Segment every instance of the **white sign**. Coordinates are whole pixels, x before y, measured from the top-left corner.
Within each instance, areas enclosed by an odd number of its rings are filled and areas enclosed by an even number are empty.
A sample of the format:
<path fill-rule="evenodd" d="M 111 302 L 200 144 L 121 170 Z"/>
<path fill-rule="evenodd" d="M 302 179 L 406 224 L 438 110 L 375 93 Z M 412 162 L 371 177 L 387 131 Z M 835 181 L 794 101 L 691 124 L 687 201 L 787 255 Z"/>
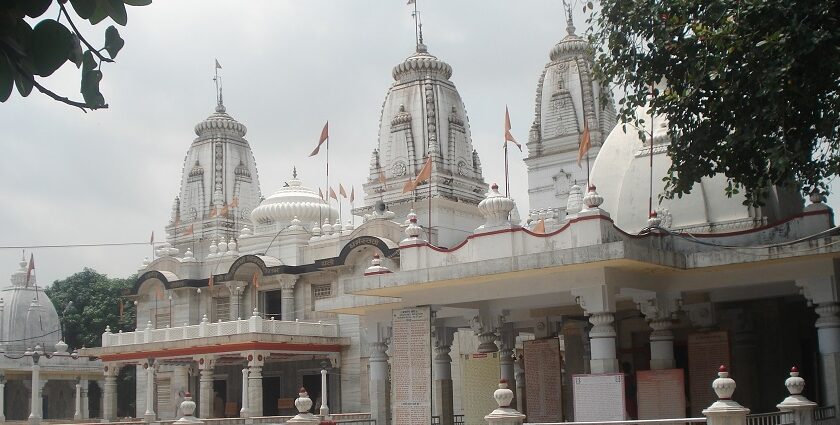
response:
<path fill-rule="evenodd" d="M 574 421 L 579 422 L 618 421 L 625 420 L 625 375 L 618 373 L 613 374 L 586 374 L 573 375 Z"/>

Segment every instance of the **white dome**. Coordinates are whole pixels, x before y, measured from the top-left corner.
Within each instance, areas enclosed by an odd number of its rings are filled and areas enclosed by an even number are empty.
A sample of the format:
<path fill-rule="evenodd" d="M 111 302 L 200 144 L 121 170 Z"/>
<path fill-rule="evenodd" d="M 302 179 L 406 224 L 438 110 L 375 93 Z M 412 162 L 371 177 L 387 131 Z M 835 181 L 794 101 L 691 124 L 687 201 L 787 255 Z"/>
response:
<path fill-rule="evenodd" d="M 663 180 L 671 165 L 671 158 L 666 154 L 670 142 L 666 119 L 660 115 L 652 118 L 654 129 L 653 168 L 650 164 L 650 137 L 643 142 L 639 139 L 637 131 L 629 126 L 626 134 L 619 123 L 608 135 L 592 167 L 591 182 L 604 199 L 601 208 L 610 213 L 616 225 L 624 231 L 635 233 L 648 226 L 651 170 L 653 174 L 652 208 L 662 221 L 661 226 L 690 232 L 709 233 L 743 230 L 779 220 L 802 211 L 801 197 L 791 191 L 775 190 L 765 202 L 765 206 L 758 208 L 745 206 L 743 193 L 728 198 L 723 190 L 727 184 L 725 176 L 721 174 L 702 178 L 694 187 L 691 193 L 672 200 L 658 200 L 664 186 Z M 639 108 L 637 114 L 644 114 L 647 126 L 651 121 L 647 108 Z"/>
<path fill-rule="evenodd" d="M 11 284 L 0 290 L 0 299 L 2 303 L 2 323 L 0 323 L 0 340 L 8 342 L 3 343 L 7 353 L 12 352 L 21 352 L 39 345 L 49 352 L 61 339 L 61 329 L 58 315 L 52 302 L 44 292 L 42 288 L 37 286 L 34 274 L 30 277 L 28 284 L 26 280 L 27 261 L 22 260 L 18 271 L 11 276 Z"/>
<path fill-rule="evenodd" d="M 251 220 L 258 224 L 290 224 L 294 218 L 298 218 L 302 223 L 307 224 L 314 222 L 320 222 L 327 218 L 338 218 L 338 212 L 336 208 L 329 205 L 312 189 L 302 186 L 301 181 L 295 178 L 287 182 L 288 186 L 281 188 L 263 201 L 251 212 Z"/>

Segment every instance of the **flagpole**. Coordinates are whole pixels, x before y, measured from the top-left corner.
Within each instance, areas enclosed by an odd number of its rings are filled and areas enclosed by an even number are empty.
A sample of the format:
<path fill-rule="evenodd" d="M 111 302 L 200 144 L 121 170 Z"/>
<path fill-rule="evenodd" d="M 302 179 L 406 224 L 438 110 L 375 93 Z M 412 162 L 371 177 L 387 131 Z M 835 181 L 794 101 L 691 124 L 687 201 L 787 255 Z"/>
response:
<path fill-rule="evenodd" d="M 652 103 L 653 101 L 653 90 L 654 88 L 652 84 L 650 86 L 650 114 L 651 118 L 650 123 L 650 143 L 649 166 L 649 201 L 648 216 L 650 216 L 653 211 L 652 206 L 653 178 L 653 166 L 654 132 L 654 127 L 653 123 L 654 119 L 654 112 Z"/>
<path fill-rule="evenodd" d="M 331 187 L 329 181 L 329 143 L 330 139 L 328 133 L 326 143 L 326 170 L 327 188 L 330 189 Z M 331 208 L 328 208 L 328 220 L 331 221 Z M 327 194 L 327 201 L 329 207 L 331 204 L 330 197 Z"/>
<path fill-rule="evenodd" d="M 506 192 L 504 196 L 509 197 L 509 180 L 508 157 L 508 144 L 506 140 L 504 142 L 504 154 L 505 176 L 505 188 Z"/>
<path fill-rule="evenodd" d="M 429 232 L 428 236 L 429 240 L 429 243 L 432 243 L 432 181 L 434 168 L 433 163 L 432 154 L 430 151 L 429 155 L 430 167 L 429 185 L 428 202 L 428 226 Z"/>

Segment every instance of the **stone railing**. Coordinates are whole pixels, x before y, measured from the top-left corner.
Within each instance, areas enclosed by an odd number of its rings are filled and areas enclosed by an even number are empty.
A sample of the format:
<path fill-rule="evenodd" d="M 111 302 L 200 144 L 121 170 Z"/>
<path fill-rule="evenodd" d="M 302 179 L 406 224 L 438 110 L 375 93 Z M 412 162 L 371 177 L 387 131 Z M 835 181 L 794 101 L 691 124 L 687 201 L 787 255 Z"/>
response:
<path fill-rule="evenodd" d="M 151 322 L 147 323 L 145 329 L 129 332 L 112 333 L 109 326 L 102 335 L 102 347 L 106 347 L 158 342 L 233 335 L 247 333 L 258 333 L 278 335 L 329 337 L 339 337 L 338 325 L 316 322 L 267 320 L 260 317 L 258 312 L 254 311 L 253 315 L 247 319 L 210 323 L 205 314 L 201 322 L 195 325 L 158 329 L 153 328 Z"/>

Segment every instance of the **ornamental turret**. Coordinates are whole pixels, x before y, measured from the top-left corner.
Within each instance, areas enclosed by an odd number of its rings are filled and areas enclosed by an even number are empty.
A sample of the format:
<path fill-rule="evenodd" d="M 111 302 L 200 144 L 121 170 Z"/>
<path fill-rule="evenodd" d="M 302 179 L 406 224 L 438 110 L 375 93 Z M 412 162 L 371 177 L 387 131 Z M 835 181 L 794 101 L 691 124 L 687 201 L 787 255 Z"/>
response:
<path fill-rule="evenodd" d="M 593 62 L 593 49 L 587 41 L 575 33 L 570 10 L 567 10 L 567 35 L 551 49 L 548 62 L 541 73 L 537 86 L 535 104 L 535 117 L 529 135 L 528 156 L 525 160 L 528 170 L 530 209 L 535 210 L 549 208 L 563 210 L 566 206 L 570 190 L 575 185 L 586 188 L 587 166 L 585 157 L 578 166 L 579 143 L 586 122 L 590 131 L 591 147 L 588 160 L 592 164 L 606 136 L 616 124 L 616 114 L 611 93 L 608 87 L 595 80 L 592 70 Z"/>

